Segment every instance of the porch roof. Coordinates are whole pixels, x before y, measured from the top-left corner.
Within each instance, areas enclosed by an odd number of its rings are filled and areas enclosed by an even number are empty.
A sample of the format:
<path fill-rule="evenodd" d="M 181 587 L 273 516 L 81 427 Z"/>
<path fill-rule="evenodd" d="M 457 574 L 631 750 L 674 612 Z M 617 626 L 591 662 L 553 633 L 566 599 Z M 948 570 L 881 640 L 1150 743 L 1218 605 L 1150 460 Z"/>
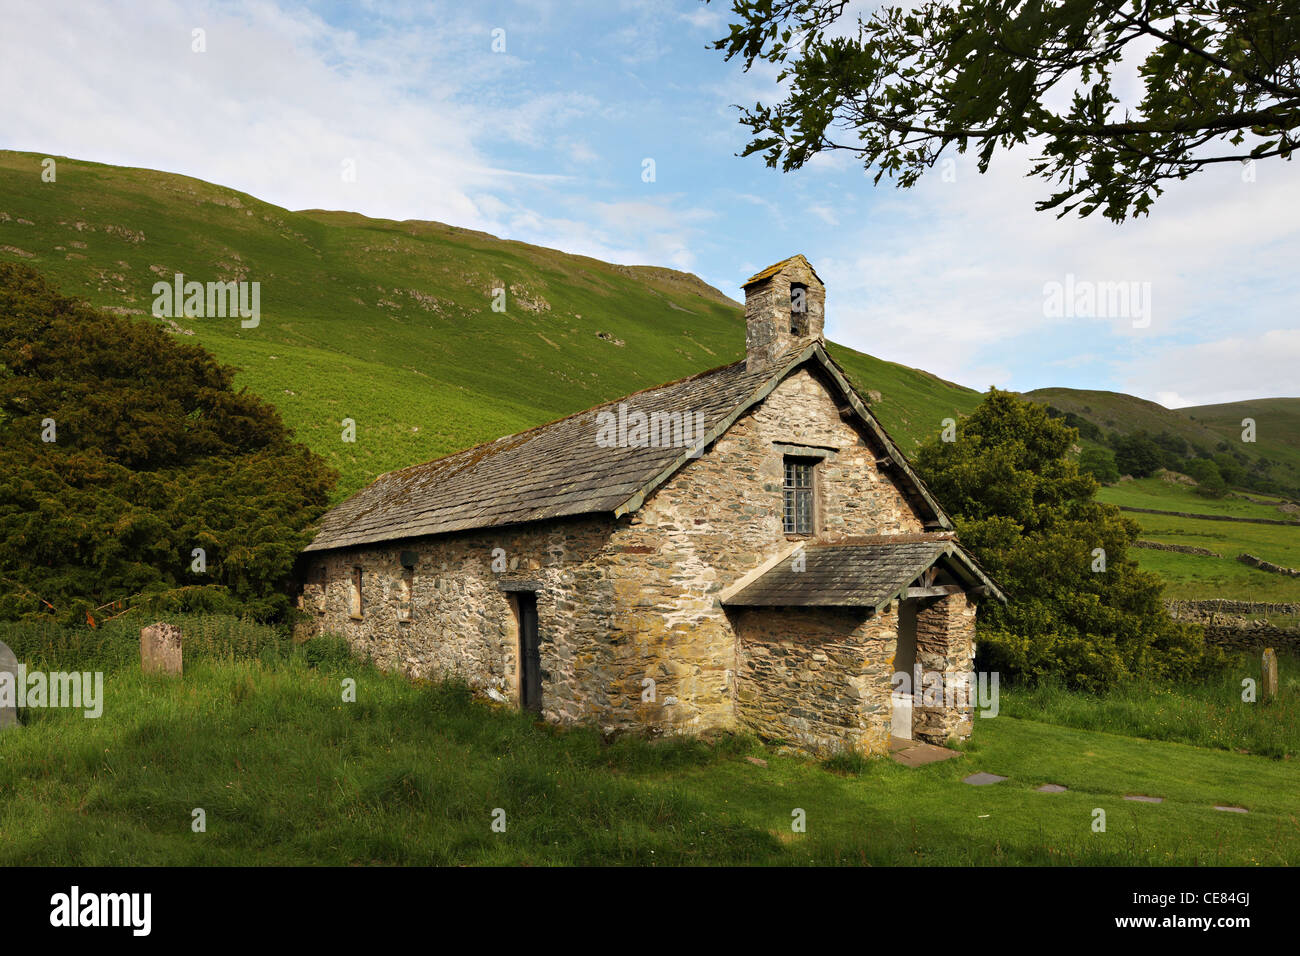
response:
<path fill-rule="evenodd" d="M 734 607 L 778 606 L 879 608 L 904 595 L 926 570 L 939 564 L 959 581 L 961 590 L 1006 600 L 1003 594 L 951 535 L 915 535 L 876 536 L 828 544 L 809 544 L 786 555 L 738 581 L 722 599 L 724 605 Z M 801 549 L 803 561 L 796 560 Z"/>

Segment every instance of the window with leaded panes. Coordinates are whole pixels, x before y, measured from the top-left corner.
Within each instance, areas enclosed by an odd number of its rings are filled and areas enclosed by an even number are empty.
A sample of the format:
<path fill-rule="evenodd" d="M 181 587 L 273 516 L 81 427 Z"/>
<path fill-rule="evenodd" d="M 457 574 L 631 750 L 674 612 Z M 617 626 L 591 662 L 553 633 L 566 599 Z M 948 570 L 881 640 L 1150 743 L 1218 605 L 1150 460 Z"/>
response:
<path fill-rule="evenodd" d="M 813 473 L 815 464 L 813 460 L 786 457 L 784 461 L 784 494 L 783 525 L 785 534 L 812 534 L 814 529 L 814 496 Z"/>

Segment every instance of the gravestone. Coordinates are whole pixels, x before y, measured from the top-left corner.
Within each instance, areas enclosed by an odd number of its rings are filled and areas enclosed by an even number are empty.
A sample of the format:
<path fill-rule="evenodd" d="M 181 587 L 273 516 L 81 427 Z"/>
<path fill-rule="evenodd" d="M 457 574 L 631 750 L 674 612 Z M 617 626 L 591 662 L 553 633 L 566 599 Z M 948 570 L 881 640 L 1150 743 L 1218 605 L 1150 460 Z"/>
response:
<path fill-rule="evenodd" d="M 142 670 L 147 673 L 154 672 L 181 675 L 183 666 L 182 659 L 182 638 L 180 629 L 173 625 L 160 622 L 141 629 L 141 660 Z"/>
<path fill-rule="evenodd" d="M 1268 648 L 1263 651 L 1261 671 L 1261 701 L 1269 701 L 1277 696 L 1278 688 L 1278 665 L 1276 653 L 1273 648 Z"/>
<path fill-rule="evenodd" d="M 7 699 L 0 703 L 0 731 L 13 727 L 18 726 L 17 707 L 17 682 L 19 678 L 19 663 L 12 651 L 6 644 L 0 641 L 0 674 L 8 674 L 9 692 Z"/>

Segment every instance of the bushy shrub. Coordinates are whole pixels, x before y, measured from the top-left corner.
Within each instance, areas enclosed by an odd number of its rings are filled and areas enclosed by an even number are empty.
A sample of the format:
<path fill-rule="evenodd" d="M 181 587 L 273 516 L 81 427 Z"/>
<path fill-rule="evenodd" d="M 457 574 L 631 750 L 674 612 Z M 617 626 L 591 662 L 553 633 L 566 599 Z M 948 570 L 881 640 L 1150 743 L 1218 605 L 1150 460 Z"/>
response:
<path fill-rule="evenodd" d="M 1096 448 L 1083 449 L 1079 457 L 1079 467 L 1080 471 L 1093 477 L 1102 484 L 1111 484 L 1119 480 L 1120 474 L 1113 454 L 1106 449 Z"/>
<path fill-rule="evenodd" d="M 1195 458 L 1187 461 L 1184 465 L 1182 470 L 1197 482 L 1196 493 L 1203 496 L 1215 498 L 1223 497 L 1227 491 L 1227 485 L 1214 461 L 1204 458 Z"/>
<path fill-rule="evenodd" d="M 915 462 L 925 481 L 956 523 L 962 541 L 1009 597 L 1006 605 L 987 600 L 981 607 L 978 621 L 979 667 L 1030 678 L 1054 675 L 1076 687 L 1104 688 L 1134 674 L 1177 679 L 1205 665 L 1203 642 L 1199 629 L 1172 621 L 1162 603 L 1162 583 L 1126 556 L 1127 547 L 1137 536 L 1139 526 L 1114 507 L 1095 500 L 1098 484 L 1068 457 L 1078 433 L 1048 416 L 1042 407 L 994 388 L 970 416 L 960 419 L 956 442 L 933 441 L 920 449 Z"/>
<path fill-rule="evenodd" d="M 178 342 L 150 320 L 134 320 L 98 311 L 58 294 L 31 268 L 0 262 L 0 579 L 0 619 L 53 617 L 63 623 L 97 621 L 132 606 L 159 613 L 204 611 L 281 620 L 290 609 L 286 589 L 295 556 L 310 539 L 309 524 L 324 510 L 336 475 L 321 458 L 292 440 L 274 407 L 233 385 L 234 372 L 199 346 Z M 196 563 L 195 548 L 204 551 L 202 565 Z"/>

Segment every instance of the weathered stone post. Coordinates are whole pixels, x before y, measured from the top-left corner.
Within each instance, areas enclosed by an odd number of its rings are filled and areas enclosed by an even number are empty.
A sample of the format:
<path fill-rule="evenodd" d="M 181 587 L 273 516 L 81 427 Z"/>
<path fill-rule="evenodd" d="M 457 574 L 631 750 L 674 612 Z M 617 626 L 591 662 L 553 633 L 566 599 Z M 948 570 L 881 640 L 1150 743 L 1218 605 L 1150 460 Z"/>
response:
<path fill-rule="evenodd" d="M 165 623 L 159 622 L 141 629 L 141 665 L 144 672 L 155 672 L 180 675 L 183 671 L 182 650 L 182 636 L 179 627 Z"/>
<path fill-rule="evenodd" d="M 971 693 L 975 686 L 974 669 L 976 604 L 966 594 L 951 594 L 943 597 L 923 600 L 918 608 L 916 629 L 917 649 L 916 662 L 922 674 L 921 686 L 915 688 L 918 704 L 913 710 L 913 738 L 943 747 L 949 737 L 968 739 L 973 731 L 973 710 Z M 930 680 L 942 681 L 936 685 L 929 685 Z"/>
<path fill-rule="evenodd" d="M 19 669 L 19 662 L 10 648 L 0 641 L 0 681 L 9 685 L 0 692 L 0 731 L 13 727 L 19 726 L 17 712 Z"/>
<path fill-rule="evenodd" d="M 1262 655 L 1261 678 L 1261 700 L 1266 702 L 1276 697 L 1278 692 L 1278 666 L 1277 657 L 1273 648 L 1266 648 Z"/>

